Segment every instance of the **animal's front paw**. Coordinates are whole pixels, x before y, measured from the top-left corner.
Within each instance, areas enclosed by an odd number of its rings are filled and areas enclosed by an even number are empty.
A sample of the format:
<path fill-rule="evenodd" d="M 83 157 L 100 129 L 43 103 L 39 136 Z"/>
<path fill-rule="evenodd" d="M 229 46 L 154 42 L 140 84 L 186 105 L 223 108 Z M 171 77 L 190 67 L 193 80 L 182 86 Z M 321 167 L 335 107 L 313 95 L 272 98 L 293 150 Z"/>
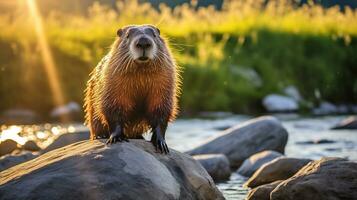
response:
<path fill-rule="evenodd" d="M 106 142 L 106 144 L 113 144 L 117 142 L 121 142 L 124 141 L 128 142 L 130 141 L 121 134 L 116 133 L 112 133 L 109 138 Z"/>
<path fill-rule="evenodd" d="M 158 150 L 162 153 L 168 154 L 169 153 L 169 149 L 166 143 L 165 139 L 161 138 L 159 138 L 155 140 L 154 145 L 156 149 L 157 150 Z"/>

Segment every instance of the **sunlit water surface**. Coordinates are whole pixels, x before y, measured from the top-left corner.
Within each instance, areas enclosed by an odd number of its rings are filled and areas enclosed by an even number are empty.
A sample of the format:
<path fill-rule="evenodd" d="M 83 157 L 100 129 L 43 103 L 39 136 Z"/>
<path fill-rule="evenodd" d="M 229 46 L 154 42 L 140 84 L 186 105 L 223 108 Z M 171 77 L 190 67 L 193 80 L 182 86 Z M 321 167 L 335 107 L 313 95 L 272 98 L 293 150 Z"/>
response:
<path fill-rule="evenodd" d="M 285 154 L 290 157 L 317 159 L 326 156 L 344 157 L 353 160 L 357 160 L 357 131 L 347 130 L 330 130 L 331 127 L 339 122 L 347 116 L 335 116 L 311 118 L 301 117 L 294 115 L 277 115 L 289 133 L 289 138 Z M 170 147 L 180 151 L 186 151 L 198 145 L 209 137 L 218 133 L 223 129 L 249 119 L 249 116 L 238 116 L 236 115 L 218 119 L 181 119 L 170 125 L 167 134 L 167 142 Z M 10 138 L 18 141 L 18 143 L 23 144 L 28 140 L 34 140 L 38 142 L 39 146 L 43 148 L 50 144 L 55 138 L 62 134 L 84 130 L 87 130 L 83 125 L 77 124 L 46 124 L 42 125 L 22 126 L 1 126 L 0 141 Z M 248 190 L 242 187 L 243 183 L 247 178 L 243 177 L 236 173 L 232 173 L 230 180 L 218 184 L 218 187 L 223 193 L 227 199 L 244 199 Z M 300 142 L 315 140 L 326 139 L 335 141 L 335 143 L 323 144 L 297 144 Z"/>

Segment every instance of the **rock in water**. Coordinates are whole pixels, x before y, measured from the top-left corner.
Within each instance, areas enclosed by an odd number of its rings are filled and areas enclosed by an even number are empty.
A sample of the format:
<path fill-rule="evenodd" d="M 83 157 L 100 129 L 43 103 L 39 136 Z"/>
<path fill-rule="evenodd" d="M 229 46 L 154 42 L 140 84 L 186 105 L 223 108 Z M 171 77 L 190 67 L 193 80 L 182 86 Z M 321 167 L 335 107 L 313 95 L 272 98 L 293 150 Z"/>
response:
<path fill-rule="evenodd" d="M 269 150 L 261 152 L 255 154 L 251 156 L 243 162 L 242 166 L 239 168 L 237 172 L 242 175 L 248 177 L 249 177 L 264 164 L 269 162 L 275 159 L 276 158 L 283 156 L 281 153 Z"/>
<path fill-rule="evenodd" d="M 78 119 L 79 116 L 81 111 L 81 107 L 78 103 L 74 102 L 69 102 L 69 103 L 65 105 L 59 106 L 53 109 L 50 114 L 51 117 L 56 120 L 60 120 L 62 117 L 70 119 Z"/>
<path fill-rule="evenodd" d="M 333 104 L 328 102 L 322 102 L 319 106 L 319 107 L 314 108 L 312 111 L 313 114 L 316 115 L 323 115 L 334 114 L 338 112 L 338 108 Z"/>
<path fill-rule="evenodd" d="M 263 98 L 263 104 L 266 110 L 270 112 L 286 112 L 297 111 L 299 108 L 299 106 L 297 102 L 294 98 L 276 94 L 271 94 Z"/>
<path fill-rule="evenodd" d="M 203 155 L 199 155 L 193 156 L 194 159 L 200 162 L 200 163 L 206 170 L 216 182 L 228 179 L 229 178 L 231 173 L 229 161 L 225 155 L 223 154 L 205 154 Z"/>
<path fill-rule="evenodd" d="M 249 191 L 248 195 L 247 196 L 246 200 L 270 200 L 270 195 L 271 191 L 272 191 L 283 181 L 275 181 L 275 182 L 268 184 L 263 185 L 253 189 Z"/>
<path fill-rule="evenodd" d="M 245 186 L 251 188 L 259 186 L 264 184 L 273 182 L 279 180 L 283 180 L 287 179 L 291 177 L 303 167 L 311 161 L 310 159 L 303 159 L 293 158 L 282 157 L 272 160 L 272 161 L 265 164 L 254 173 L 253 176 L 246 181 Z"/>
<path fill-rule="evenodd" d="M 357 117 L 353 116 L 349 117 L 344 120 L 332 128 L 330 128 L 334 130 L 343 129 L 357 129 Z"/>
<path fill-rule="evenodd" d="M 5 140 L 1 142 L 0 143 L 0 157 L 4 155 L 8 154 L 12 152 L 16 149 L 17 149 L 18 143 L 15 141 L 10 139 L 6 139 L 8 140 Z"/>
<path fill-rule="evenodd" d="M 231 167 L 238 168 L 242 164 L 245 159 L 254 154 L 266 150 L 273 150 L 284 154 L 284 149 L 288 138 L 288 134 L 286 130 L 276 118 L 267 116 L 254 119 L 230 128 L 217 135 L 209 139 L 201 145 L 187 153 L 191 155 L 206 154 L 225 154 L 230 161 Z"/>
<path fill-rule="evenodd" d="M 271 192 L 271 200 L 340 200 L 344 199 L 352 200 L 357 198 L 357 163 L 349 161 L 345 159 L 337 158 L 324 158 L 317 161 L 311 162 L 303 168 L 292 177 L 282 182 Z"/>
<path fill-rule="evenodd" d="M 300 141 L 295 143 L 301 145 L 317 144 L 327 144 L 336 143 L 336 141 L 327 139 L 316 139 L 316 140 Z"/>
<path fill-rule="evenodd" d="M 37 144 L 35 141 L 31 140 L 27 141 L 23 146 L 22 144 L 22 149 L 29 151 L 40 151 L 41 149 Z"/>
<path fill-rule="evenodd" d="M 56 138 L 54 142 L 44 149 L 42 153 L 48 152 L 61 147 L 77 142 L 85 140 L 88 140 L 90 136 L 88 135 L 90 135 L 89 131 L 83 131 L 81 132 L 68 133 L 58 136 L 60 137 Z"/>
<path fill-rule="evenodd" d="M 5 200 L 15 199 L 20 200 L 31 199 L 44 200 L 50 199 L 54 200 L 103 199 L 147 200 L 166 199 L 225 199 L 216 187 L 212 179 L 200 164 L 189 156 L 170 149 L 170 154 L 167 155 L 155 152 L 154 146 L 149 142 L 142 140 L 133 140 L 108 146 L 104 145 L 105 141 L 95 140 L 93 141 L 81 141 L 49 152 L 29 161 L 0 172 L 0 199 Z"/>

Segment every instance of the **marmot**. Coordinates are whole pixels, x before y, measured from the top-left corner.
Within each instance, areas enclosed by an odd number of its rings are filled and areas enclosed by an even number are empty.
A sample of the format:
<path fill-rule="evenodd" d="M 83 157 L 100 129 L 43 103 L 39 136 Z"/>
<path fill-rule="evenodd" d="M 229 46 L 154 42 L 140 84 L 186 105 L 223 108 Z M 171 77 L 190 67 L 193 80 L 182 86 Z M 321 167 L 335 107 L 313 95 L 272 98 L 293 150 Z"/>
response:
<path fill-rule="evenodd" d="M 150 130 L 150 128 L 153 134 L 151 140 L 154 146 L 162 152 L 167 153 L 169 152 L 165 139 L 165 134 L 168 123 L 174 120 L 177 114 L 177 104 L 180 82 L 179 71 L 170 50 L 167 45 L 165 40 L 160 36 L 160 30 L 156 27 L 152 25 L 131 25 L 122 28 L 117 31 L 117 37 L 111 48 L 110 52 L 100 61 L 91 74 L 85 92 L 85 120 L 90 129 L 91 139 L 102 138 L 108 138 L 107 144 L 111 144 L 119 141 L 130 139 L 143 138 L 142 134 Z"/>

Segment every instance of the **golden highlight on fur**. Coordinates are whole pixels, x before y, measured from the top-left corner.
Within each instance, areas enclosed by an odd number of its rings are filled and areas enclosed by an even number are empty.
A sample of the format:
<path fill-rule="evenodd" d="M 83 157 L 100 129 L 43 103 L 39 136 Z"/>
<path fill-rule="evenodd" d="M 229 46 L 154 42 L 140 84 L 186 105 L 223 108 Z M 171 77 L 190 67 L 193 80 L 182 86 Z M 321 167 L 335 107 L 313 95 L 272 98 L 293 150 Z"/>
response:
<path fill-rule="evenodd" d="M 165 40 L 161 37 L 159 31 L 154 33 L 151 38 L 157 46 L 156 56 L 144 63 L 138 62 L 131 57 L 129 50 L 129 31 L 134 27 L 148 27 L 157 28 L 151 25 L 144 25 L 138 26 L 133 25 L 122 28 L 118 32 L 119 35 L 113 44 L 110 51 L 99 63 L 92 72 L 85 91 L 85 98 L 84 102 L 85 114 L 85 121 L 90 129 L 91 139 L 100 138 L 108 138 L 110 135 L 110 126 L 119 121 L 124 123 L 124 133 L 126 138 L 142 138 L 142 134 L 151 129 L 151 124 L 158 120 L 170 122 L 174 120 L 177 114 L 177 102 L 180 84 L 180 78 L 178 68 Z"/>

